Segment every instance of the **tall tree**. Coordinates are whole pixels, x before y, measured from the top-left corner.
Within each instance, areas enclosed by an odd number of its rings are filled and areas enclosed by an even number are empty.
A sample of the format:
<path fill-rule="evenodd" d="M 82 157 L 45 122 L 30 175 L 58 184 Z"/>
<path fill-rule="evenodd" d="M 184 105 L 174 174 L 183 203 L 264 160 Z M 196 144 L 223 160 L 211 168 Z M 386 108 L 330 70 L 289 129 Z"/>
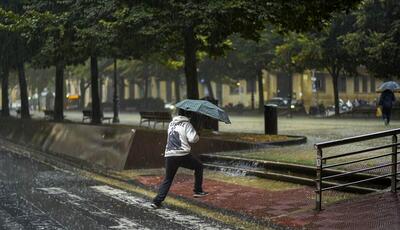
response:
<path fill-rule="evenodd" d="M 2 104 L 1 116 L 6 117 L 10 116 L 9 105 L 9 97 L 8 93 L 9 85 L 9 72 L 11 67 L 10 64 L 10 60 L 13 58 L 9 56 L 12 55 L 11 47 L 10 45 L 11 41 L 11 37 L 10 33 L 6 31 L 2 31 L 1 33 L 0 31 L 0 75 L 2 83 L 2 101 L 1 106 Z"/>
<path fill-rule="evenodd" d="M 323 1 L 317 0 L 297 2 L 270 0 L 271 1 L 259 0 L 245 1 L 239 0 L 233 1 L 220 0 L 216 1 L 121 1 L 128 5 L 130 9 L 129 18 L 131 18 L 130 22 L 137 25 L 144 22 L 148 32 L 160 37 L 160 42 L 165 46 L 161 47 L 174 55 L 178 52 L 182 53 L 185 59 L 185 72 L 187 87 L 187 98 L 198 99 L 197 59 L 195 54 L 199 51 L 206 51 L 212 56 L 221 56 L 228 47 L 225 42 L 228 36 L 235 33 L 240 33 L 243 37 L 256 40 L 260 38 L 260 33 L 264 28 L 265 23 L 269 22 L 284 30 L 296 30 L 301 31 L 313 28 L 320 28 L 331 16 L 331 12 L 347 9 L 354 6 L 359 0 L 346 1 L 342 0 Z"/>
<path fill-rule="evenodd" d="M 25 73 L 25 62 L 30 61 L 32 56 L 37 48 L 37 41 L 33 39 L 30 39 L 24 36 L 24 29 L 30 23 L 21 16 L 25 11 L 23 1 L 2 1 L 0 10 L 0 29 L 2 33 L 6 35 L 6 39 L 10 42 L 7 44 L 9 48 L 6 52 L 5 57 L 10 59 L 6 62 L 2 63 L 8 65 L 1 68 L 6 71 L 12 68 L 16 69 L 18 73 L 21 103 L 21 118 L 26 119 L 30 118 L 29 108 L 28 91 Z"/>
<path fill-rule="evenodd" d="M 55 92 L 54 115 L 54 120 L 58 121 L 62 121 L 64 117 L 64 100 L 65 96 L 64 87 L 64 74 L 66 65 L 82 63 L 85 57 L 81 55 L 76 44 L 76 38 L 77 31 L 75 30 L 74 23 L 75 17 L 70 11 L 72 6 L 73 6 L 71 1 L 41 1 L 35 0 L 26 5 L 31 10 L 41 13 L 42 21 L 46 15 L 48 17 L 43 27 L 33 29 L 29 37 L 39 37 L 38 40 L 42 41 L 40 51 L 33 57 L 33 64 L 38 67 L 45 68 L 52 66 L 55 66 Z"/>
<path fill-rule="evenodd" d="M 99 70 L 98 61 L 99 57 L 105 57 L 107 56 L 106 52 L 109 51 L 109 46 L 111 43 L 112 38 L 107 35 L 109 35 L 102 22 L 104 20 L 113 20 L 113 14 L 116 10 L 115 1 L 107 0 L 98 2 L 90 1 L 73 1 L 73 5 L 69 9 L 74 19 L 74 27 L 77 31 L 77 38 L 75 41 L 83 55 L 90 59 L 90 69 L 92 108 L 92 123 L 97 124 L 101 124 L 101 111 L 99 91 Z"/>
<path fill-rule="evenodd" d="M 320 48 L 314 40 L 310 39 L 310 37 L 304 34 L 292 33 L 286 34 L 281 45 L 276 46 L 275 51 L 275 55 L 272 66 L 277 71 L 283 72 L 289 77 L 288 84 L 288 110 L 290 118 L 291 116 L 291 104 L 293 97 L 293 74 L 298 73 L 302 74 L 306 69 L 313 69 L 320 65 L 315 62 L 319 61 L 321 56 L 319 52 Z"/>
<path fill-rule="evenodd" d="M 355 28 L 354 27 L 355 19 L 353 15 L 349 14 L 337 14 L 332 21 L 322 32 L 310 37 L 313 39 L 312 43 L 318 47 L 314 50 L 309 50 L 311 54 L 309 59 L 314 61 L 319 67 L 327 70 L 332 77 L 332 82 L 334 95 L 335 109 L 335 115 L 339 116 L 339 95 L 338 82 L 340 74 L 350 73 L 354 73 L 358 63 L 356 57 L 349 52 L 345 43 L 345 38 L 348 34 L 353 32 Z M 315 55 L 315 50 L 319 50 L 319 54 Z"/>
<path fill-rule="evenodd" d="M 241 75 L 254 82 L 257 81 L 258 85 L 259 99 L 259 104 L 258 106 L 260 111 L 264 111 L 264 100 L 263 73 L 262 69 L 273 71 L 273 67 L 272 63 L 275 57 L 275 50 L 277 46 L 283 43 L 283 36 L 275 31 L 272 27 L 269 27 L 263 34 L 262 32 L 260 39 L 256 42 L 242 39 L 236 37 L 233 41 L 233 47 L 234 51 L 231 51 L 236 58 L 237 71 L 234 71 L 234 73 L 240 73 Z M 252 95 L 252 107 L 254 107 L 254 95 Z M 255 90 L 253 86 L 253 91 Z"/>
<path fill-rule="evenodd" d="M 388 79 L 400 78 L 400 2 L 391 0 L 365 0 L 358 10 L 353 13 L 355 20 L 355 30 L 344 36 L 344 41 L 346 49 L 353 55 L 355 60 L 366 67 L 370 74 L 377 78 Z"/>

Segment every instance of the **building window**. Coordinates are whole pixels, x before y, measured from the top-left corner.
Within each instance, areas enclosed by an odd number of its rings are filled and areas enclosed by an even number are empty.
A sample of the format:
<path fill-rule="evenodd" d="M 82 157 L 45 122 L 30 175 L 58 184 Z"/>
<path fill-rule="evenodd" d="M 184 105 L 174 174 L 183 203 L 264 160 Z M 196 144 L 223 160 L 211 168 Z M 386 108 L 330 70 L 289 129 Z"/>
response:
<path fill-rule="evenodd" d="M 354 79 L 354 91 L 355 93 L 359 93 L 360 91 L 360 89 L 359 84 L 360 86 L 359 82 L 360 78 L 359 80 L 360 77 L 359 76 L 355 76 Z"/>
<path fill-rule="evenodd" d="M 347 90 L 347 86 L 346 77 L 344 76 L 339 76 L 338 81 L 338 88 L 339 92 L 345 93 Z"/>
<path fill-rule="evenodd" d="M 324 74 L 320 73 L 316 73 L 315 76 L 316 80 L 315 78 L 315 87 L 317 91 L 321 92 L 325 92 L 326 90 L 326 76 Z"/>
<path fill-rule="evenodd" d="M 375 92 L 376 91 L 375 78 L 374 77 L 370 77 L 370 92 Z"/>
<path fill-rule="evenodd" d="M 362 79 L 362 92 L 364 93 L 368 93 L 368 78 L 365 76 L 363 76 Z"/>
<path fill-rule="evenodd" d="M 253 90 L 255 94 L 257 91 L 256 86 L 254 78 L 253 80 L 246 80 L 246 91 L 249 95 Z"/>

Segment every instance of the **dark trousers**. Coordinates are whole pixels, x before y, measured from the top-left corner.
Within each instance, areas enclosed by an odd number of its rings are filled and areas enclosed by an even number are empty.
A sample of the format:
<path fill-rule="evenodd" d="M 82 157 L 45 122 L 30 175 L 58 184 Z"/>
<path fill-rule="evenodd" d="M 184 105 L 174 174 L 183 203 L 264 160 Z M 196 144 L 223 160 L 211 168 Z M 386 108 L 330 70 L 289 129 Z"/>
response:
<path fill-rule="evenodd" d="M 389 107 L 383 107 L 382 110 L 382 117 L 385 121 L 386 118 L 388 124 L 390 122 L 391 114 L 391 109 L 393 108 Z"/>
<path fill-rule="evenodd" d="M 190 154 L 183 156 L 174 156 L 165 158 L 165 164 L 166 174 L 164 179 L 159 188 L 158 194 L 153 200 L 154 203 L 159 204 L 165 199 L 167 195 L 173 181 L 175 175 L 179 167 L 183 167 L 185 168 L 194 170 L 195 179 L 194 188 L 194 192 L 202 192 L 203 170 L 203 166 L 201 162 Z"/>

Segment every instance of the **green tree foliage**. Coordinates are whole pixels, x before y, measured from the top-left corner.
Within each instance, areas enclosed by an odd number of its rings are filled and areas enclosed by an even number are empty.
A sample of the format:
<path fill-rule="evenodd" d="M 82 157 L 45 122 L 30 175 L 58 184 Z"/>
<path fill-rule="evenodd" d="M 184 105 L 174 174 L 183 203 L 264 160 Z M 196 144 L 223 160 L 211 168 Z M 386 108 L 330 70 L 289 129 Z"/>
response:
<path fill-rule="evenodd" d="M 123 0 L 77 1 L 70 0 L 58 1 L 2 1 L 2 9 L 0 13 L 0 32 L 11 36 L 0 35 L 12 43 L 13 50 L 7 59 L 12 61 L 6 67 L 19 69 L 23 117 L 29 117 L 26 84 L 23 64 L 32 60 L 34 64 L 41 67 L 56 66 L 56 84 L 57 92 L 62 92 L 62 87 L 64 68 L 68 65 L 78 63 L 89 57 L 91 67 L 92 123 L 100 123 L 99 75 L 98 58 L 142 59 L 151 66 L 143 65 L 143 72 L 149 68 L 155 68 L 154 72 L 146 75 L 164 75 L 165 70 L 148 60 L 156 59 L 159 64 L 160 54 L 162 60 L 184 60 L 184 69 L 187 86 L 187 97 L 195 100 L 199 97 L 197 76 L 199 56 L 205 52 L 212 57 L 223 56 L 233 46 L 226 40 L 234 33 L 243 38 L 257 41 L 263 39 L 262 32 L 268 22 L 281 31 L 304 31 L 322 28 L 331 17 L 333 12 L 347 10 L 355 6 L 360 0 L 334 0 L 328 1 L 316 0 L 300 1 L 257 0 L 245 1 L 241 0 L 229 1 L 225 0 L 207 1 L 131 1 Z M 252 63 L 257 66 L 257 71 L 270 62 L 268 53 L 264 60 L 258 61 L 242 58 L 245 63 Z M 56 113 L 61 120 L 62 110 L 62 93 L 58 93 Z M 2 66 L 1 72 L 5 73 L 7 69 Z M 12 10 L 12 13 L 3 9 Z"/>
<path fill-rule="evenodd" d="M 196 55 L 197 51 L 205 51 L 212 56 L 222 56 L 229 47 L 224 43 L 228 36 L 238 33 L 245 38 L 258 40 L 266 22 L 274 24 L 281 30 L 293 30 L 302 31 L 321 27 L 331 16 L 331 12 L 344 10 L 354 6 L 358 1 L 333 0 L 329 1 L 305 1 L 297 2 L 272 0 L 268 1 L 255 0 L 249 1 L 238 0 L 234 1 L 219 0 L 215 1 L 123 1 L 129 8 L 128 18 L 133 27 L 141 26 L 144 22 L 147 33 L 159 37 L 162 44 L 161 48 L 175 55 L 181 53 L 185 61 L 185 72 L 187 87 L 187 98 L 198 99 L 197 61 Z"/>
<path fill-rule="evenodd" d="M 70 9 L 73 5 L 73 1 L 44 1 L 34 0 L 36 1 L 31 1 L 25 5 L 25 8 L 40 14 L 41 18 L 40 22 L 46 24 L 40 28 L 34 28 L 30 30 L 29 38 L 35 38 L 41 42 L 41 46 L 39 52 L 37 52 L 33 58 L 33 63 L 36 67 L 43 68 L 47 68 L 51 66 L 55 66 L 55 92 L 54 119 L 57 121 L 61 121 L 64 117 L 63 113 L 65 93 L 64 92 L 64 72 L 66 65 L 76 64 L 82 62 L 84 59 L 76 44 L 77 29 L 74 26 L 75 18 Z M 28 19 L 30 25 L 34 25 L 34 18 L 29 18 L 29 14 L 24 17 Z"/>
<path fill-rule="evenodd" d="M 291 116 L 291 111 L 290 107 L 293 96 L 293 73 L 303 73 L 306 69 L 310 67 L 310 63 L 312 63 L 309 58 L 313 53 L 316 47 L 314 47 L 312 43 L 307 36 L 301 34 L 293 33 L 289 33 L 284 38 L 282 44 L 275 46 L 275 57 L 273 58 L 272 65 L 274 70 L 279 71 L 285 73 L 289 76 L 288 89 L 288 106 L 289 116 Z"/>
<path fill-rule="evenodd" d="M 357 59 L 354 55 L 349 52 L 345 43 L 345 37 L 350 33 L 354 32 L 355 17 L 351 14 L 340 13 L 334 16 L 331 22 L 319 33 L 310 34 L 304 44 L 309 48 L 303 49 L 303 51 L 299 58 L 305 61 L 307 68 L 315 69 L 327 70 L 332 77 L 332 82 L 334 95 L 335 111 L 335 115 L 339 115 L 339 96 L 338 81 L 340 75 L 346 75 L 350 76 L 356 74 L 356 68 L 358 64 Z"/>
<path fill-rule="evenodd" d="M 4 77 L 8 76 L 8 71 L 15 68 L 18 72 L 19 85 L 20 89 L 21 107 L 21 117 L 24 119 L 30 119 L 27 84 L 25 73 L 25 63 L 30 61 L 32 57 L 39 48 L 39 42 L 34 38 L 26 36 L 25 31 L 31 28 L 30 21 L 23 16 L 26 12 L 23 6 L 24 1 L 2 1 L 0 11 L 0 29 L 2 38 L 6 46 L 3 46 L 4 53 L 1 54 L 2 70 Z M 40 17 L 34 12 L 29 12 L 30 18 L 35 19 L 33 25 L 36 27 L 41 25 L 38 22 Z M 9 97 L 4 93 L 6 92 L 5 88 L 7 85 L 7 80 L 3 79 L 3 96 Z M 3 106 L 7 101 L 3 101 Z M 3 114 L 7 116 L 7 112 Z"/>
<path fill-rule="evenodd" d="M 261 34 L 260 38 L 257 42 L 240 38 L 233 39 L 233 50 L 231 55 L 234 55 L 236 58 L 235 65 L 237 65 L 236 71 L 232 71 L 239 74 L 243 77 L 253 82 L 257 79 L 258 84 L 259 98 L 259 110 L 263 112 L 264 106 L 264 96 L 262 92 L 264 92 L 263 84 L 262 82 L 263 74 L 262 69 L 270 70 L 270 71 L 275 69 L 273 62 L 276 57 L 276 53 L 275 50 L 277 46 L 283 43 L 283 38 L 282 34 L 277 33 L 270 25 L 265 32 Z M 253 83 L 251 100 L 252 108 L 254 108 L 254 85 L 256 84 Z"/>
<path fill-rule="evenodd" d="M 346 35 L 345 40 L 346 47 L 353 56 L 357 57 L 357 61 L 367 67 L 368 70 L 373 76 L 384 79 L 389 79 L 398 78 L 400 74 L 400 2 L 395 0 L 366 0 L 354 14 L 356 18 L 356 30 Z"/>

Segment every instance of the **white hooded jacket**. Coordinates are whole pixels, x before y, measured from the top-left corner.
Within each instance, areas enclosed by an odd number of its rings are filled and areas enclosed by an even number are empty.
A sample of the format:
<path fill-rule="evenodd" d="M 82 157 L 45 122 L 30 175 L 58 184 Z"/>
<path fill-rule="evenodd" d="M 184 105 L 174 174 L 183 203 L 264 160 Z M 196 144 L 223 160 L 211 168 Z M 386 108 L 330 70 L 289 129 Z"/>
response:
<path fill-rule="evenodd" d="M 168 129 L 168 135 L 166 148 L 165 153 L 165 157 L 178 156 L 182 156 L 186 155 L 190 153 L 191 147 L 188 143 L 195 143 L 200 139 L 192 125 L 187 117 L 183 116 L 175 116 L 170 123 Z"/>

